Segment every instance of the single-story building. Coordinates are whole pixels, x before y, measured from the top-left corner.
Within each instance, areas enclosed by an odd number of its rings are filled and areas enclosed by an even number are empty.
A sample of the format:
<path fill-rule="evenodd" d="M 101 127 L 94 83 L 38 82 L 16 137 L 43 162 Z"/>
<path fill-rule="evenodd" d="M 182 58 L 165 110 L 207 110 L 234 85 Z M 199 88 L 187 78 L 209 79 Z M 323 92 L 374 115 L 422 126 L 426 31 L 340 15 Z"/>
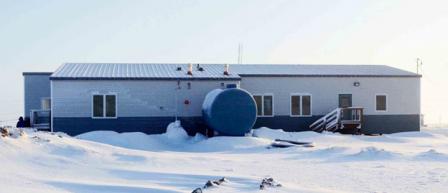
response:
<path fill-rule="evenodd" d="M 288 131 L 301 131 L 310 130 L 309 125 L 338 107 L 359 107 L 363 109 L 361 130 L 366 133 L 390 133 L 408 131 L 420 131 L 420 81 L 421 75 L 384 65 L 303 65 L 281 64 L 159 64 L 91 63 L 65 63 L 54 72 L 48 73 L 23 72 L 25 83 L 25 117 L 32 117 L 34 112 L 43 109 L 49 112 L 50 131 L 60 131 L 73 135 L 95 130 L 113 130 L 119 132 L 128 132 L 163 133 L 168 124 L 178 118 L 189 134 L 199 132 L 207 127 L 202 118 L 201 108 L 205 96 L 213 89 L 234 85 L 249 92 L 253 97 L 257 106 L 257 117 L 254 128 L 266 127 Z"/>

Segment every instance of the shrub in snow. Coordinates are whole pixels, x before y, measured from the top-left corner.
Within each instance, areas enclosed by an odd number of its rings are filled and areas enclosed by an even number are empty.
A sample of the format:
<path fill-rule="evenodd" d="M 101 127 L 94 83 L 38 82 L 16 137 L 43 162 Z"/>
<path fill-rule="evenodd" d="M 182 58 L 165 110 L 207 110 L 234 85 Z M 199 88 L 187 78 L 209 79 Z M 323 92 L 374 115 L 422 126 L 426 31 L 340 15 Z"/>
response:
<path fill-rule="evenodd" d="M 207 181 L 207 182 L 204 186 L 203 188 L 205 189 L 213 186 L 218 186 L 222 184 L 223 183 L 229 181 L 224 177 L 218 180 L 211 180 Z"/>
<path fill-rule="evenodd" d="M 215 187 L 220 185 L 225 182 L 228 182 L 227 178 L 224 177 L 218 180 L 208 180 L 204 186 L 202 187 L 204 188 L 200 189 L 202 188 L 197 188 L 191 193 L 202 193 L 202 190 L 203 189 L 206 189 L 211 187 Z"/>
<path fill-rule="evenodd" d="M 176 121 L 169 124 L 166 131 L 165 136 L 170 139 L 173 140 L 184 140 L 188 138 L 189 137 L 187 133 L 181 125 L 181 122 L 178 120 L 176 120 Z"/>
<path fill-rule="evenodd" d="M 24 133 L 22 129 L 14 128 L 0 128 L 0 132 L 2 137 L 9 137 L 16 138 L 20 137 L 24 135 Z"/>
<path fill-rule="evenodd" d="M 268 187 L 281 187 L 282 185 L 274 180 L 273 178 L 264 178 L 261 183 L 260 186 L 260 190 L 263 190 Z"/>
<path fill-rule="evenodd" d="M 2 137 L 10 136 L 9 135 L 8 130 L 5 128 L 0 128 L 0 132 Z"/>
<path fill-rule="evenodd" d="M 193 193 L 202 193 L 202 189 L 200 188 L 196 188 L 196 189 L 191 192 Z"/>

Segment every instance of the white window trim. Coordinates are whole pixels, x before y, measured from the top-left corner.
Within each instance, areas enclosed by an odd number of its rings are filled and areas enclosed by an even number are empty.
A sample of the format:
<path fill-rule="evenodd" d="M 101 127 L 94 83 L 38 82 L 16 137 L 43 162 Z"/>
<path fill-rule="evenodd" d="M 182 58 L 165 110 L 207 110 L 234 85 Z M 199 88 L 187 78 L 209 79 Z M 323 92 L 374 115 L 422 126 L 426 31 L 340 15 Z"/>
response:
<path fill-rule="evenodd" d="M 289 98 L 290 100 L 289 107 L 290 105 L 290 116 L 293 117 L 312 117 L 313 115 L 312 104 L 313 98 L 312 94 L 308 93 L 291 93 Z M 310 115 L 303 115 L 303 109 L 302 100 L 302 96 L 310 96 Z M 299 114 L 300 115 L 293 115 L 292 112 L 292 96 L 300 96 L 299 105 L 300 103 Z"/>
<path fill-rule="evenodd" d="M 380 113 L 388 112 L 389 106 L 389 99 L 388 94 L 384 93 L 377 93 L 376 95 L 375 93 L 375 97 L 374 99 L 375 103 L 374 110 L 375 108 L 375 112 L 382 112 Z M 377 99 L 376 101 L 377 96 L 385 96 L 386 98 L 386 110 L 377 110 Z"/>
<path fill-rule="evenodd" d="M 104 93 L 104 94 L 97 92 L 95 92 L 91 94 L 91 118 L 94 119 L 117 119 L 118 115 L 118 107 L 117 105 L 118 101 L 118 97 L 117 93 Z M 95 117 L 94 114 L 94 109 L 93 98 L 95 95 L 99 95 L 103 96 L 103 116 L 101 117 Z M 109 95 L 114 95 L 115 97 L 115 116 L 113 117 L 107 117 L 106 114 L 106 96 L 108 96 Z"/>
<path fill-rule="evenodd" d="M 258 115 L 258 111 L 257 113 L 257 117 L 274 117 L 275 115 L 275 104 L 274 106 L 275 102 L 274 103 L 275 99 L 275 98 L 273 93 L 265 93 L 263 94 L 254 94 L 251 96 L 261 96 L 261 109 L 262 109 L 261 111 L 262 115 Z M 264 96 L 271 96 L 272 98 L 272 115 L 265 115 L 264 108 Z"/>

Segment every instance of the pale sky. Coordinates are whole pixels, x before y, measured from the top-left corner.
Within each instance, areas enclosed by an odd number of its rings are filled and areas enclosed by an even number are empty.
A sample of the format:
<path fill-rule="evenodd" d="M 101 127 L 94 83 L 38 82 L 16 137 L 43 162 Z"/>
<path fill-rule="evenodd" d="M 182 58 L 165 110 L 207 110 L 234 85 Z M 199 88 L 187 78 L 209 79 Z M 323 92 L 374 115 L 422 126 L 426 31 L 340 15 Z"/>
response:
<path fill-rule="evenodd" d="M 167 63 L 171 62 L 220 63 L 236 63 L 238 44 L 242 43 L 244 47 L 243 63 L 343 64 L 384 64 L 415 72 L 416 68 L 415 61 L 418 56 L 423 60 L 422 99 L 422 112 L 429 123 L 448 123 L 448 81 L 448 7 L 448 1 L 374 0 L 367 1 L 359 0 L 346 1 L 330 0 L 206 0 L 202 1 L 174 0 L 145 1 L 133 0 L 114 1 L 110 0 L 63 0 L 0 0 L 0 120 L 14 119 L 23 114 L 23 71 L 53 71 L 63 62 L 146 62 Z"/>

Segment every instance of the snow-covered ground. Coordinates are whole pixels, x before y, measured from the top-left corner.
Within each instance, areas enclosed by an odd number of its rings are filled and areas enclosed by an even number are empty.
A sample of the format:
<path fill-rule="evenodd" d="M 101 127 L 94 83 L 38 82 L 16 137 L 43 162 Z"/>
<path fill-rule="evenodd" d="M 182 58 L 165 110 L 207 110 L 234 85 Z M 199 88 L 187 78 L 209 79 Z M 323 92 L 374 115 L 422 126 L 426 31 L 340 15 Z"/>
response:
<path fill-rule="evenodd" d="M 379 136 L 356 136 L 327 133 L 320 134 L 311 132 L 290 133 L 262 128 L 254 132 L 254 137 L 217 137 L 206 139 L 202 136 L 189 137 L 172 124 L 168 133 L 159 135 L 147 135 L 140 133 L 128 133 L 120 134 L 108 131 L 100 131 L 88 133 L 75 137 L 70 137 L 60 133 L 33 132 L 28 130 L 22 137 L 0 137 L 0 192 L 46 192 L 82 192 L 89 193 L 102 192 L 106 193 L 125 192 L 135 193 L 168 192 L 189 192 L 198 187 L 202 187 L 207 180 L 216 180 L 224 176 L 229 180 L 220 186 L 207 189 L 203 192 L 448 192 L 448 129 L 426 129 L 421 132 L 413 132 Z M 315 148 L 295 147 L 281 149 L 267 148 L 275 138 L 314 142 Z M 259 184 L 264 177 L 272 177 L 284 186 L 259 190 Z"/>

